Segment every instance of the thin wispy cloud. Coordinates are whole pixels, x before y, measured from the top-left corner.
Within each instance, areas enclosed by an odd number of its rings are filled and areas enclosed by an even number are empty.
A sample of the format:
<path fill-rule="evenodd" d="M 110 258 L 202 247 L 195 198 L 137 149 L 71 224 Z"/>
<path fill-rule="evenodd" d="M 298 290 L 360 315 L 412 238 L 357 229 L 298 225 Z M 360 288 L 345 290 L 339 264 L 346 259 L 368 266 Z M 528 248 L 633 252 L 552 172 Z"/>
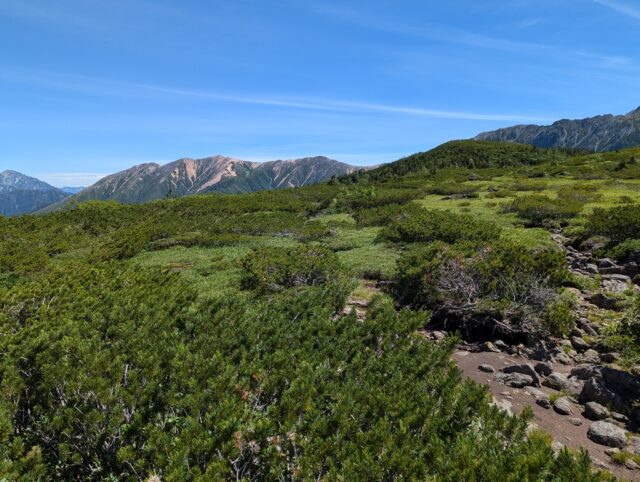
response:
<path fill-rule="evenodd" d="M 616 1 L 610 0 L 592 0 L 596 3 L 614 10 L 618 12 L 636 19 L 640 19 L 640 8 L 624 3 Z"/>
<path fill-rule="evenodd" d="M 20 74 L 11 74 L 4 68 L 0 75 L 0 81 L 27 83 L 57 89 L 100 96 L 115 96 L 137 98 L 153 97 L 161 100 L 168 95 L 183 98 L 196 98 L 202 101 L 242 104 L 304 110 L 368 114 L 380 113 L 440 119 L 451 119 L 481 121 L 497 121 L 530 122 L 549 121 L 548 117 L 507 113 L 490 113 L 435 109 L 419 106 L 404 106 L 354 100 L 274 95 L 266 94 L 252 95 L 177 88 L 146 84 L 107 81 L 103 79 L 69 76 L 59 77 L 49 74 L 40 76 Z"/>
<path fill-rule="evenodd" d="M 352 10 L 338 5 L 313 3 L 311 8 L 318 13 L 330 16 L 336 19 L 358 25 L 362 27 L 409 37 L 490 50 L 537 56 L 558 60 L 564 63 L 573 58 L 591 62 L 596 66 L 606 68 L 634 68 L 633 62 L 630 58 L 618 55 L 611 55 L 588 51 L 562 48 L 556 45 L 534 42 L 517 41 L 478 33 L 454 27 L 422 23 L 419 27 L 396 20 L 391 21 L 387 18 L 381 18 L 371 14 Z M 640 14 L 636 9 L 624 6 L 611 0 L 592 0 L 598 3 L 623 10 L 628 14 Z"/>

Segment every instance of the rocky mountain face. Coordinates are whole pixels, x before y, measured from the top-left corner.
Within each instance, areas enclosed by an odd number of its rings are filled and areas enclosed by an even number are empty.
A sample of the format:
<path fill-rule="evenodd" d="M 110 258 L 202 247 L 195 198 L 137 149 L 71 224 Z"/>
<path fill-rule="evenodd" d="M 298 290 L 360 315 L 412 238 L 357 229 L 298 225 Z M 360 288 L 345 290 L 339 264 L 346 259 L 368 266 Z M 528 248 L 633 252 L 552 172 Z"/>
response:
<path fill-rule="evenodd" d="M 322 156 L 288 160 L 280 160 L 258 164 L 254 164 L 252 169 L 243 176 L 225 179 L 211 187 L 210 191 L 229 193 L 236 193 L 251 192 L 259 190 L 306 186 L 328 180 L 333 176 L 338 176 L 352 173 L 359 168 L 336 161 Z"/>
<path fill-rule="evenodd" d="M 62 191 L 42 181 L 22 174 L 15 171 L 8 170 L 0 173 L 0 215 L 5 216 L 11 216 L 34 212 L 47 206 L 65 199 L 68 195 Z"/>
<path fill-rule="evenodd" d="M 520 125 L 480 134 L 474 139 L 529 144 L 543 148 L 571 148 L 599 152 L 613 151 L 630 147 L 640 145 L 640 108 L 625 115 L 604 115 L 578 120 L 560 120 L 549 126 L 527 125 Z"/>
<path fill-rule="evenodd" d="M 210 192 L 233 193 L 253 192 L 258 190 L 305 186 L 327 180 L 334 175 L 338 176 L 352 172 L 358 168 L 323 157 L 316 157 L 293 160 L 258 163 L 245 161 L 223 156 L 215 156 L 202 159 L 183 158 L 162 166 L 154 163 L 142 164 L 106 177 L 75 195 L 52 207 L 56 208 L 73 201 L 79 202 L 93 199 L 100 200 L 112 200 L 124 203 L 141 203 L 169 197 L 179 197 Z"/>

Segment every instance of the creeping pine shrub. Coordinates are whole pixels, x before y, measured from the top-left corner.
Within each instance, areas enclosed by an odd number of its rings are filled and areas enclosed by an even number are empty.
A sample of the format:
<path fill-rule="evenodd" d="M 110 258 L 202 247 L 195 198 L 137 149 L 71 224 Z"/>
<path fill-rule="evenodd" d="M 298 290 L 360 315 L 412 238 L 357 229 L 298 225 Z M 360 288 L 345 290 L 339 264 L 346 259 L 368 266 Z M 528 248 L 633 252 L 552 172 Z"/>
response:
<path fill-rule="evenodd" d="M 618 352 L 622 355 L 623 362 L 628 365 L 637 365 L 640 361 L 640 297 L 636 296 L 634 302 L 625 314 L 624 319 L 612 329 L 607 331 L 604 341 L 606 345 L 610 350 Z"/>
<path fill-rule="evenodd" d="M 453 196 L 463 198 L 475 198 L 479 197 L 478 192 L 480 188 L 477 186 L 472 186 L 456 183 L 447 183 L 434 186 L 428 189 L 426 193 L 433 195 Z"/>
<path fill-rule="evenodd" d="M 574 217 L 580 213 L 583 207 L 583 203 L 572 200 L 562 199 L 553 199 L 543 195 L 529 195 L 519 197 L 513 200 L 511 204 L 506 206 L 505 210 L 516 214 L 520 217 L 528 221 L 530 225 L 537 226 L 541 226 L 550 221 L 566 221 Z"/>
<path fill-rule="evenodd" d="M 565 337 L 571 332 L 575 325 L 575 316 L 574 311 L 576 300 L 568 291 L 550 302 L 543 313 L 542 321 L 547 332 L 554 336 Z"/>
<path fill-rule="evenodd" d="M 640 350 L 640 297 L 636 296 L 633 306 L 629 310 L 620 324 L 618 328 L 619 333 L 630 337 L 634 341 L 636 348 Z"/>
<path fill-rule="evenodd" d="M 535 181 L 525 180 L 519 180 L 509 185 L 509 190 L 514 191 L 522 192 L 523 191 L 541 191 L 545 190 L 547 186 L 546 182 Z"/>
<path fill-rule="evenodd" d="M 397 204 L 393 204 L 371 208 L 357 210 L 353 215 L 358 227 L 383 226 L 388 224 L 421 209 L 416 203 L 410 203 L 405 205 Z"/>
<path fill-rule="evenodd" d="M 404 216 L 390 223 L 381 231 L 379 238 L 387 241 L 408 243 L 442 241 L 451 244 L 462 241 L 484 242 L 497 239 L 500 234 L 500 230 L 495 224 L 478 220 L 473 216 L 465 214 L 459 214 L 441 210 L 427 210 L 421 209 L 411 211 Z"/>
<path fill-rule="evenodd" d="M 567 186 L 558 191 L 557 196 L 559 200 L 572 203 L 579 203 L 584 204 L 601 200 L 603 198 L 603 194 L 599 192 L 597 186 L 586 184 L 579 184 L 571 186 Z"/>
<path fill-rule="evenodd" d="M 562 332 L 571 326 L 568 308 L 570 302 L 558 299 L 557 290 L 568 277 L 563 256 L 560 250 L 548 248 L 544 249 L 534 249 L 508 242 L 498 241 L 480 248 L 469 245 L 450 246 L 439 243 L 416 247 L 405 252 L 398 261 L 396 293 L 399 302 L 418 308 L 436 310 L 443 308 L 470 311 L 482 310 L 491 307 L 501 310 L 503 314 L 514 322 L 526 325 L 531 331 Z"/>
<path fill-rule="evenodd" d="M 612 246 L 620 244 L 628 240 L 636 239 L 640 239 L 640 205 L 629 205 L 619 206 L 607 209 L 601 208 L 596 208 L 588 218 L 586 227 L 589 234 L 605 236 L 609 239 Z"/>
<path fill-rule="evenodd" d="M 271 247 L 263 247 L 255 249 L 243 260 L 244 275 L 242 281 L 242 288 L 251 289 L 261 293 L 278 292 L 288 288 L 293 288 L 301 286 L 315 286 L 332 283 L 343 279 L 346 273 L 336 254 L 324 247 L 302 245 L 297 247 L 286 249 Z"/>
<path fill-rule="evenodd" d="M 627 261 L 632 259 L 636 259 L 640 258 L 640 239 L 629 239 L 615 246 L 608 251 L 609 255 L 615 259 L 622 262 Z"/>

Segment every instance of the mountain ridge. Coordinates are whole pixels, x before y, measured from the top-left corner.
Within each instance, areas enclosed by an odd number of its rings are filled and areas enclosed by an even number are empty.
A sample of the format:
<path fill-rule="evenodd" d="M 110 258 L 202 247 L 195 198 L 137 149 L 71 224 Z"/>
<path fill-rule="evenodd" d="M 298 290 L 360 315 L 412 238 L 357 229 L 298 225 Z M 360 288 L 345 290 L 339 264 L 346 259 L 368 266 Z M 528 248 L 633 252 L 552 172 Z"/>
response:
<path fill-rule="evenodd" d="M 13 170 L 0 171 L 0 215 L 5 216 L 11 216 L 24 214 L 36 211 L 54 203 L 60 202 L 69 195 L 59 189 L 35 178 L 23 174 Z"/>
<path fill-rule="evenodd" d="M 72 202 L 81 202 L 89 200 L 111 200 L 129 204 L 141 203 L 169 197 L 177 197 L 214 192 L 223 193 L 243 193 L 261 190 L 303 186 L 327 180 L 334 176 L 348 174 L 363 168 L 353 166 L 322 156 L 308 157 L 297 159 L 269 161 L 261 163 L 243 160 L 221 155 L 216 155 L 199 159 L 185 157 L 163 165 L 156 163 L 143 163 L 107 176 L 76 194 L 46 208 L 45 211 L 54 210 Z"/>
<path fill-rule="evenodd" d="M 609 152 L 640 145 L 640 106 L 624 115 L 607 114 L 581 119 L 561 119 L 548 126 L 534 125 L 518 125 L 478 134 L 474 139 L 479 140 L 496 141 L 527 144 L 542 148 L 554 148 L 577 149 L 596 152 Z"/>

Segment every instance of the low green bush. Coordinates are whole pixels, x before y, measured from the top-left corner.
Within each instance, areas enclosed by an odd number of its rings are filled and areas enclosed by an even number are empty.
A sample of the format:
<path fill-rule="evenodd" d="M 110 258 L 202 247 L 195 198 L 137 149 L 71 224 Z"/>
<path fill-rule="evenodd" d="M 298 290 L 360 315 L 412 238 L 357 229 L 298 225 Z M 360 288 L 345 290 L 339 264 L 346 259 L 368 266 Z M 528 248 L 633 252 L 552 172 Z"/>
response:
<path fill-rule="evenodd" d="M 242 262 L 244 273 L 242 280 L 242 288 L 264 293 L 281 291 L 285 289 L 303 286 L 318 286 L 339 281 L 345 276 L 345 270 L 334 252 L 324 247 L 303 245 L 287 249 L 271 247 L 263 247 L 254 249 Z"/>
<path fill-rule="evenodd" d="M 594 209 L 593 213 L 588 216 L 586 227 L 590 235 L 600 235 L 608 238 L 612 246 L 620 244 L 628 240 L 640 239 L 640 205 L 632 204 L 607 209 L 601 208 Z"/>
<path fill-rule="evenodd" d="M 393 204 L 371 208 L 357 210 L 353 215 L 358 227 L 382 226 L 387 225 L 421 209 L 420 206 L 414 203 L 404 205 L 400 204 Z"/>
<path fill-rule="evenodd" d="M 528 191 L 544 191 L 547 186 L 546 182 L 526 180 L 521 179 L 511 184 L 508 188 L 511 191 L 519 192 Z"/>
<path fill-rule="evenodd" d="M 390 223 L 381 231 L 379 238 L 383 240 L 406 243 L 442 241 L 451 244 L 462 241 L 469 241 L 482 242 L 497 239 L 500 235 L 500 228 L 493 223 L 481 221 L 471 215 L 454 213 L 442 210 L 429 210 L 422 209 L 411 211 Z"/>
<path fill-rule="evenodd" d="M 432 195 L 453 196 L 461 198 L 475 198 L 479 197 L 478 192 L 481 187 L 475 186 L 471 186 L 459 183 L 447 183 L 434 186 L 427 189 L 427 193 Z"/>
<path fill-rule="evenodd" d="M 613 258 L 621 262 L 627 261 L 633 258 L 640 258 L 640 239 L 628 239 L 615 246 L 607 252 Z"/>
<path fill-rule="evenodd" d="M 554 199 L 541 195 L 518 196 L 513 202 L 505 207 L 505 211 L 514 213 L 526 220 L 533 226 L 542 226 L 551 221 L 556 221 L 565 222 L 576 216 L 582 211 L 583 203 L 564 199 Z"/>
<path fill-rule="evenodd" d="M 498 241 L 481 247 L 468 244 L 452 246 L 441 243 L 419 246 L 404 252 L 398 262 L 395 290 L 399 302 L 417 308 L 433 310 L 448 309 L 460 309 L 470 312 L 488 310 L 499 310 L 510 322 L 526 325 L 528 330 L 560 333 L 566 330 L 570 325 L 567 301 L 558 297 L 558 290 L 569 277 L 562 251 L 554 248 L 534 249 L 511 242 Z"/>

